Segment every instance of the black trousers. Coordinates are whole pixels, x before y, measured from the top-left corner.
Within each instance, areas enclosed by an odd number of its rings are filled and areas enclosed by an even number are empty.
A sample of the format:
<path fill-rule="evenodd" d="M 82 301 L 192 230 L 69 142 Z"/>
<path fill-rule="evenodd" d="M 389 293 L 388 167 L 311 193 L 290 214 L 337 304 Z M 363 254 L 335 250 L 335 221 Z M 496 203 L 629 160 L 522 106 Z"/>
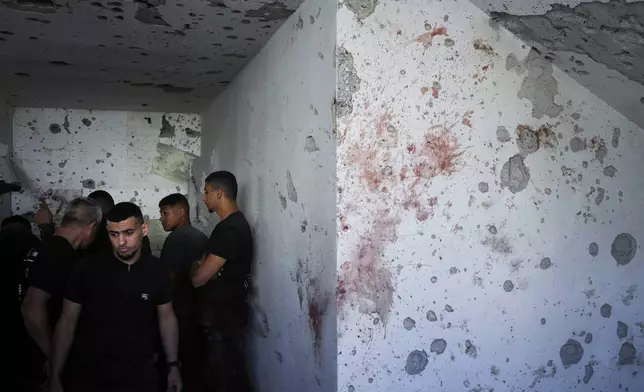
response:
<path fill-rule="evenodd" d="M 128 369 L 127 374 L 121 371 L 113 372 L 109 370 L 109 366 L 99 369 L 93 368 L 91 369 L 78 362 L 72 363 L 65 369 L 63 386 L 66 392 L 157 392 L 158 388 L 158 374 L 152 359 L 149 361 L 139 364 Z M 119 377 L 114 375 L 119 373 Z"/>
<path fill-rule="evenodd" d="M 206 377 L 207 391 L 212 392 L 250 392 L 251 388 L 246 363 L 245 334 L 241 331 L 235 333 L 218 331 L 210 328 L 205 328 L 204 333 L 206 340 Z"/>

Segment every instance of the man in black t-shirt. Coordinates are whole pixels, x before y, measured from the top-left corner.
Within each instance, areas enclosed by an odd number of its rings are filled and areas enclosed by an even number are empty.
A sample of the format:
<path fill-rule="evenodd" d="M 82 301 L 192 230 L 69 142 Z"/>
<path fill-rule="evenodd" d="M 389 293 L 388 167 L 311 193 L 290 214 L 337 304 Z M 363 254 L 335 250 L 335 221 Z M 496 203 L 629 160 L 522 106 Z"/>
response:
<path fill-rule="evenodd" d="M 139 207 L 132 203 L 124 202 L 114 206 L 107 215 L 107 228 L 113 249 L 112 253 L 99 253 L 86 258 L 75 266 L 70 277 L 63 302 L 63 310 L 55 331 L 52 348 L 50 374 L 50 392 L 61 392 L 63 380 L 67 392 L 156 392 L 158 379 L 154 363 L 154 331 L 159 330 L 169 367 L 168 386 L 181 391 L 181 380 L 177 362 L 178 328 L 171 302 L 171 287 L 168 270 L 160 260 L 149 253 L 143 251 L 143 237 L 149 232 Z M 72 360 L 65 371 L 65 380 L 62 373 L 71 347 L 73 353 Z"/>
<path fill-rule="evenodd" d="M 210 174 L 205 180 L 204 193 L 204 201 L 209 210 L 217 213 L 221 221 L 214 229 L 207 244 L 206 257 L 195 269 L 192 275 L 192 282 L 195 287 L 201 287 L 202 299 L 202 323 L 206 331 L 208 357 L 215 390 L 219 392 L 243 392 L 250 391 L 250 385 L 246 369 L 246 357 L 244 348 L 246 327 L 248 323 L 249 309 L 247 300 L 253 254 L 253 241 L 251 229 L 245 217 L 238 207 L 236 200 L 238 188 L 235 176 L 231 172 L 219 171 Z"/>
<path fill-rule="evenodd" d="M 78 251 L 88 246 L 94 239 L 102 214 L 99 206 L 95 201 L 85 198 L 77 198 L 72 201 L 65 211 L 60 226 L 53 235 L 45 239 L 36 247 L 31 250 L 24 259 L 23 268 L 28 288 L 22 304 L 22 312 L 26 329 L 33 340 L 41 350 L 43 358 L 49 357 L 52 332 L 53 327 L 57 321 L 61 311 L 64 290 L 70 272 L 78 257 Z"/>
<path fill-rule="evenodd" d="M 173 286 L 173 307 L 179 324 L 179 359 L 182 364 L 181 373 L 185 392 L 203 391 L 201 370 L 202 356 L 200 352 L 204 342 L 200 339 L 201 329 L 197 321 L 197 305 L 196 290 L 193 286 L 189 272 L 193 263 L 202 258 L 208 238 L 200 231 L 191 225 L 188 202 L 185 196 L 179 193 L 175 193 L 165 197 L 159 202 L 160 218 L 164 231 L 171 231 L 165 240 L 161 254 L 161 261 L 170 267 Z"/>

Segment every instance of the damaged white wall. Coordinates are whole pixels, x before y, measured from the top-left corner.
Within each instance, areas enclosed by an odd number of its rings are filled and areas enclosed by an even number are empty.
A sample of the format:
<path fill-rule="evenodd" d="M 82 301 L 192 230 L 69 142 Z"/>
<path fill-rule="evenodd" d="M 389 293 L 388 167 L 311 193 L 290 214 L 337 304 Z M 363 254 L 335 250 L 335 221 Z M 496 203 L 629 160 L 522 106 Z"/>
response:
<path fill-rule="evenodd" d="M 204 130 L 201 158 L 194 163 L 195 190 L 201 192 L 205 177 L 214 170 L 229 170 L 237 176 L 240 189 L 239 202 L 253 229 L 255 244 L 254 284 L 252 347 L 252 368 L 258 391 L 335 391 L 336 356 L 335 263 L 335 144 L 332 105 L 334 93 L 335 2 L 311 0 L 305 3 L 284 25 L 253 60 L 215 101 L 204 115 Z M 215 219 L 201 208 L 199 218 L 210 222 L 208 229 L 212 228 Z"/>
<path fill-rule="evenodd" d="M 640 285 L 644 267 L 642 206 L 644 132 L 502 29 L 469 2 L 379 1 L 347 0 L 338 11 L 338 238 L 338 391 L 520 391 L 625 390 L 644 391 L 644 379 L 638 374 L 644 343 L 644 306 Z"/>
<path fill-rule="evenodd" d="M 116 202 L 127 201 L 135 202 L 149 219 L 151 230 L 150 238 L 153 249 L 159 250 L 165 235 L 159 221 L 158 201 L 168 194 L 178 192 L 187 193 L 191 161 L 199 154 L 201 146 L 201 120 L 199 115 L 187 114 L 23 108 L 16 108 L 13 118 L 13 155 L 24 191 L 13 195 L 13 213 L 27 214 L 35 212 L 38 207 L 38 200 L 44 198 L 59 217 L 67 202 L 74 198 L 102 188 L 111 193 Z"/>

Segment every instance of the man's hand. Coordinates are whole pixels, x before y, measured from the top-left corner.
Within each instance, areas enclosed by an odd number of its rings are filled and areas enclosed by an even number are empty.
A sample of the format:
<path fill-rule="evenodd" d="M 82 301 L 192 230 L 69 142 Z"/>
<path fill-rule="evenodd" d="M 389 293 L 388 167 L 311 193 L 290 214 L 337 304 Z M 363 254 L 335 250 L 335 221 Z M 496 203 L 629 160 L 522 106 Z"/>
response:
<path fill-rule="evenodd" d="M 169 371 L 167 382 L 168 387 L 167 392 L 180 392 L 182 389 L 182 382 L 179 370 L 176 366 L 172 366 Z"/>
<path fill-rule="evenodd" d="M 39 210 L 36 213 L 34 218 L 35 222 L 37 225 L 48 224 L 53 222 L 53 215 L 46 202 L 45 201 L 41 201 Z"/>

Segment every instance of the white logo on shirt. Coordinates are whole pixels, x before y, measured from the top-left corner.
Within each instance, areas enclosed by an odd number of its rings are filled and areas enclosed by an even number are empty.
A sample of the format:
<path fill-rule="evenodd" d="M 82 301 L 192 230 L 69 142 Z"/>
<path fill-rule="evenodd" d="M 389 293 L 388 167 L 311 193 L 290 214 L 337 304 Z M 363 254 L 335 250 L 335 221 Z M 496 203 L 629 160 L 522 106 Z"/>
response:
<path fill-rule="evenodd" d="M 143 293 L 142 292 L 141 297 L 143 300 L 148 300 L 149 297 L 147 293 Z"/>

